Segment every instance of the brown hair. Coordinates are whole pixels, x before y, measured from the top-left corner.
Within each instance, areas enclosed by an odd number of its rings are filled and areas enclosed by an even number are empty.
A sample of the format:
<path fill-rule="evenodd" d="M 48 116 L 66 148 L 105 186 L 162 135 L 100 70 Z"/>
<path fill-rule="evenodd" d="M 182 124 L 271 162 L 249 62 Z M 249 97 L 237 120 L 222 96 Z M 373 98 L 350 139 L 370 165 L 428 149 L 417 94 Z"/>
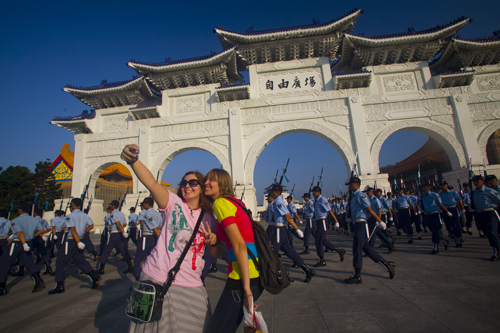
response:
<path fill-rule="evenodd" d="M 204 178 L 203 174 L 198 171 L 188 171 L 182 178 L 183 180 L 186 176 L 190 175 L 194 175 L 200 184 L 201 192 L 199 202 L 199 206 L 207 213 L 212 214 L 213 211 L 210 203 L 207 198 L 204 194 Z M 183 200 L 184 200 L 180 186 L 180 184 L 178 184 L 177 193 L 178 196 Z M 188 186 L 190 185 L 185 185 Z"/>
<path fill-rule="evenodd" d="M 205 181 L 210 180 L 217 181 L 219 186 L 219 193 L 218 197 L 223 197 L 228 196 L 235 197 L 233 189 L 233 185 L 231 177 L 228 172 L 222 169 L 215 168 L 209 171 L 205 177 Z M 213 198 L 207 198 L 212 202 L 213 202 Z"/>

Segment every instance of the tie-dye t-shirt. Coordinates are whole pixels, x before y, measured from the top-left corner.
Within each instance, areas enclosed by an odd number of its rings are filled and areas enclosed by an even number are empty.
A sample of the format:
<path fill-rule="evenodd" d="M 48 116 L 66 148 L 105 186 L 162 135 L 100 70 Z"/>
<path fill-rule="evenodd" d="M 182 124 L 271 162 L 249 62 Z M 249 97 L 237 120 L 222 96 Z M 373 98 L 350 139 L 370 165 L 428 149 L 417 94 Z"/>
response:
<path fill-rule="evenodd" d="M 229 253 L 228 279 L 241 280 L 239 267 L 235 257 L 233 247 L 224 229 L 231 224 L 237 224 L 239 230 L 248 249 L 251 250 L 258 261 L 258 256 L 254 240 L 254 235 L 251 222 L 245 211 L 238 205 L 225 198 L 220 198 L 214 201 L 214 212 L 220 225 L 217 229 L 217 237 L 226 243 Z M 250 256 L 248 254 L 248 260 L 250 279 L 255 279 L 259 277 L 259 273 L 256 268 Z M 241 203 L 237 198 L 230 198 L 236 201 Z"/>
<path fill-rule="evenodd" d="M 189 240 L 196 225 L 201 209 L 193 210 L 191 216 L 191 211 L 187 204 L 175 194 L 169 192 L 169 198 L 168 203 L 165 209 L 160 210 L 163 220 L 163 226 L 157 244 L 150 254 L 147 258 L 143 266 L 143 272 L 157 281 L 165 283 L 169 270 L 174 267 L 183 250 L 185 245 Z M 203 285 L 200 277 L 205 263 L 203 258 L 205 251 L 205 238 L 200 228 L 191 246 L 184 259 L 173 283 L 175 285 L 185 287 L 198 287 Z M 205 213 L 201 223 L 204 225 L 209 224 L 212 232 L 215 232 L 217 225 L 215 218 L 210 213 Z"/>

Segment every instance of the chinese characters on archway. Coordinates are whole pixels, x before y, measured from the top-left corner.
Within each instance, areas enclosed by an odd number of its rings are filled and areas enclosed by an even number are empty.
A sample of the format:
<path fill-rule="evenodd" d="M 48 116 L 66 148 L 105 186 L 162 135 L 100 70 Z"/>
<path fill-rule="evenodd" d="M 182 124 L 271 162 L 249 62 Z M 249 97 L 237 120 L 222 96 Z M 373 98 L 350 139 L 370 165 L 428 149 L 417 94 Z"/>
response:
<path fill-rule="evenodd" d="M 299 89 L 309 87 L 313 88 L 316 84 L 315 76 L 309 76 L 302 80 L 298 76 L 294 76 L 296 77 L 290 82 L 290 80 L 282 78 L 281 79 L 272 79 L 274 80 L 268 79 L 265 85 L 266 90 L 286 90 Z"/>

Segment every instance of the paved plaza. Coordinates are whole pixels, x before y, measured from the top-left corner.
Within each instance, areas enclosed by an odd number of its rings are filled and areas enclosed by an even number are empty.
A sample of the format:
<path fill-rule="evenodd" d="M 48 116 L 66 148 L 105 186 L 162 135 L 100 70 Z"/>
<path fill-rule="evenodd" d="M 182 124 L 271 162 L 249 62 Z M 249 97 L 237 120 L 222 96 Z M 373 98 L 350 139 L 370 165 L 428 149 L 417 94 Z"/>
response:
<path fill-rule="evenodd" d="M 431 255 L 432 246 L 429 233 L 424 233 L 421 241 L 415 240 L 413 244 L 407 244 L 404 237 L 399 237 L 396 243 L 397 251 L 388 255 L 380 252 L 386 259 L 397 262 L 395 279 L 390 280 L 383 267 L 365 257 L 365 268 L 362 273 L 363 281 L 362 285 L 345 285 L 342 280 L 352 273 L 352 237 L 330 231 L 328 237 L 339 246 L 348 249 L 344 262 L 340 263 L 337 253 L 326 253 L 327 266 L 317 269 L 317 275 L 309 284 L 303 283 L 303 275 L 298 268 L 289 268 L 296 281 L 277 297 L 265 292 L 257 303 L 264 316 L 270 332 L 280 333 L 285 332 L 500 332 L 500 262 L 488 262 L 491 251 L 487 240 L 479 238 L 475 229 L 473 236 L 465 235 L 463 249 L 452 248 L 437 255 Z M 75 264 L 67 268 L 66 293 L 48 296 L 47 292 L 55 286 L 53 278 L 44 276 L 46 287 L 41 293 L 31 294 L 32 282 L 26 274 L 23 278 L 9 278 L 8 287 L 11 291 L 8 295 L 0 298 L 0 333 L 15 332 L 127 332 L 128 320 L 124 313 L 133 279 L 131 275 L 122 275 L 125 265 L 119 256 L 110 258 L 100 288 L 91 291 L 87 278 L 79 274 Z M 213 310 L 224 285 L 227 266 L 224 261 L 218 260 L 219 273 L 211 274 L 205 281 Z M 317 258 L 314 252 L 303 257 L 308 265 L 314 264 Z M 303 249 L 299 240 L 295 239 L 295 246 L 298 251 Z M 289 267 L 293 264 L 287 257 L 281 257 Z M 94 244 L 98 244 L 99 236 L 93 235 Z M 131 255 L 136 249 L 131 246 Z"/>

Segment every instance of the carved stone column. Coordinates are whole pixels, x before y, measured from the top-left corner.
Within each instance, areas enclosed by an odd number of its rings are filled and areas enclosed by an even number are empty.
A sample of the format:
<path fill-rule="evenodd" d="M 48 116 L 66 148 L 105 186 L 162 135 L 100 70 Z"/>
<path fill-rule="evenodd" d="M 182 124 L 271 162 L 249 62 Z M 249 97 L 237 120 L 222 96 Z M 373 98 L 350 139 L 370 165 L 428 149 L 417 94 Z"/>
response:
<path fill-rule="evenodd" d="M 353 151 L 358 153 L 358 163 L 360 176 L 363 175 L 373 174 L 373 168 L 371 162 L 370 152 L 362 107 L 358 96 L 352 96 L 348 98 L 349 113 L 351 124 L 351 141 L 353 145 Z"/>
<path fill-rule="evenodd" d="M 464 149 L 467 159 L 471 156 L 473 165 L 483 164 L 483 156 L 479 147 L 476 137 L 469 110 L 468 109 L 467 103 L 463 95 L 452 95 L 450 98 L 452 106 L 454 111 L 456 124 L 456 131 L 458 138 Z"/>
<path fill-rule="evenodd" d="M 85 179 L 84 181 L 85 174 L 84 161 L 86 137 L 85 134 L 77 134 L 74 136 L 75 142 L 75 149 L 73 169 L 72 186 L 71 193 L 72 197 L 80 197 L 83 190 Z"/>

